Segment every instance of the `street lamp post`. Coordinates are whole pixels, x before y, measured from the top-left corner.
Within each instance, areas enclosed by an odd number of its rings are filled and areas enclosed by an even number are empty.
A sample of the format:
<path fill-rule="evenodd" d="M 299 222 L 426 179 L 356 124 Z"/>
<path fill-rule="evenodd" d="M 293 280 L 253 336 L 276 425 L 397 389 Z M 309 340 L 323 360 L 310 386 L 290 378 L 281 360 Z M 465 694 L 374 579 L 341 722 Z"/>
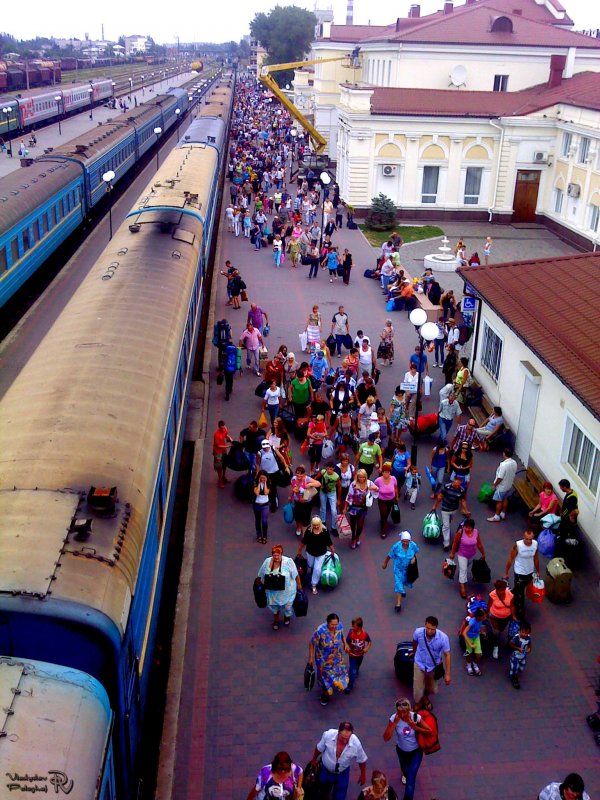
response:
<path fill-rule="evenodd" d="M 155 127 L 153 131 L 157 138 L 157 145 L 156 162 L 156 166 L 158 172 L 159 166 L 159 148 L 158 144 L 159 138 L 162 132 L 162 128 L 160 127 Z"/>
<path fill-rule="evenodd" d="M 419 307 L 412 310 L 409 316 L 411 322 L 416 328 L 418 333 L 420 350 L 419 357 L 422 361 L 425 343 L 430 343 L 437 337 L 438 329 L 435 323 L 427 321 L 427 314 L 424 309 Z M 411 449 L 411 464 L 417 466 L 417 455 L 419 407 L 422 379 L 424 370 L 422 362 L 418 366 L 417 391 L 413 429 L 413 443 Z"/>
<path fill-rule="evenodd" d="M 106 185 L 106 191 L 109 196 L 109 240 L 111 240 L 113 235 L 112 226 L 112 202 L 110 198 L 110 194 L 113 188 L 113 183 L 115 176 L 115 172 L 111 170 L 103 174 L 102 178 Z"/>
<path fill-rule="evenodd" d="M 62 135 L 61 127 L 60 110 L 60 105 L 61 99 L 62 99 L 60 95 L 55 95 L 54 99 L 57 105 L 57 114 L 58 122 L 59 136 Z"/>
<path fill-rule="evenodd" d="M 144 82 L 144 75 L 141 75 L 141 80 L 142 84 L 141 89 L 142 87 L 142 93 L 143 97 L 145 95 Z"/>
<path fill-rule="evenodd" d="M 131 76 L 128 80 L 130 85 L 129 94 L 131 95 L 133 91 L 133 79 Z"/>
<path fill-rule="evenodd" d="M 10 139 L 8 135 L 10 132 L 10 121 L 11 107 L 3 107 L 2 110 L 6 117 L 7 129 L 8 149 L 8 153 L 7 151 L 8 156 L 12 158 L 13 154 L 12 149 L 12 144 Z"/>
<path fill-rule="evenodd" d="M 90 102 L 90 111 L 89 118 L 93 120 L 93 89 L 90 85 L 90 87 L 88 90 Z"/>
<path fill-rule="evenodd" d="M 113 80 L 111 83 L 112 91 L 112 97 L 114 100 L 115 94 L 115 88 L 116 84 Z"/>
<path fill-rule="evenodd" d="M 323 191 L 322 204 L 321 231 L 319 246 L 319 252 L 321 252 L 323 241 L 324 215 L 325 191 Z M 324 171 L 319 176 L 321 184 L 322 184 L 324 189 L 330 184 L 331 178 L 328 173 Z"/>
<path fill-rule="evenodd" d="M 294 164 L 296 147 L 297 135 L 297 131 L 295 128 L 291 128 L 290 134 L 292 138 L 290 172 L 290 184 L 293 178 L 294 172 Z"/>
<path fill-rule="evenodd" d="M 176 135 L 178 141 L 179 139 L 179 122 L 180 118 L 181 110 L 180 108 L 176 108 L 174 114 L 175 112 L 176 118 Z"/>

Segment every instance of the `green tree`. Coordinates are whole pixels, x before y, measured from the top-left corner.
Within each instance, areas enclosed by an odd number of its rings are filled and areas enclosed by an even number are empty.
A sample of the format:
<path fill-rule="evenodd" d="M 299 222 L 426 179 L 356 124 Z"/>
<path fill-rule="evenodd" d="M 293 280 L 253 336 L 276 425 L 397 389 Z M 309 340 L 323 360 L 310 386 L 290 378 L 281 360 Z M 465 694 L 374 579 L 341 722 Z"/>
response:
<path fill-rule="evenodd" d="M 251 35 L 259 41 L 268 53 L 266 64 L 276 64 L 302 60 L 310 48 L 311 43 L 314 39 L 314 34 L 317 18 L 313 13 L 296 6 L 290 6 L 282 7 L 278 5 L 267 14 L 261 12 L 256 14 L 250 25 Z M 283 86 L 293 80 L 293 74 L 290 70 L 273 75 L 279 84 Z"/>
<path fill-rule="evenodd" d="M 372 198 L 371 206 L 365 220 L 365 224 L 368 229 L 380 231 L 390 230 L 394 227 L 396 218 L 396 208 L 392 200 L 380 192 L 377 197 Z"/>
<path fill-rule="evenodd" d="M 238 57 L 241 59 L 249 59 L 250 55 L 250 48 L 248 43 L 245 39 L 241 39 L 238 45 Z"/>

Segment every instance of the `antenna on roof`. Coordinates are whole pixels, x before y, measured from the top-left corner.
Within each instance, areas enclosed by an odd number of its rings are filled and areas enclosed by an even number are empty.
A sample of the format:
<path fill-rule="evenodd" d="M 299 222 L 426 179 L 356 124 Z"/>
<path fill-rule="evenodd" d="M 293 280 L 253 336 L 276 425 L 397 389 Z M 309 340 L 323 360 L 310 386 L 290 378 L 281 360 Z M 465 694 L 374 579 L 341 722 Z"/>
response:
<path fill-rule="evenodd" d="M 451 70 L 450 77 L 450 85 L 457 87 L 465 85 L 467 76 L 467 70 L 465 66 L 461 65 L 457 65 Z"/>

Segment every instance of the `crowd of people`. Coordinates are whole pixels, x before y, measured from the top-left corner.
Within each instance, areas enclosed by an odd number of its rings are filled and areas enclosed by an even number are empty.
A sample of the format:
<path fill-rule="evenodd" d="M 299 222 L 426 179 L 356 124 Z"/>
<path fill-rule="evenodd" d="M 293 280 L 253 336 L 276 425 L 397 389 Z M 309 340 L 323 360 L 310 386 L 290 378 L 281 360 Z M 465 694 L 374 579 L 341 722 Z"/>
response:
<path fill-rule="evenodd" d="M 501 440 L 504 422 L 500 406 L 479 426 L 468 415 L 469 361 L 462 353 L 458 309 L 452 292 L 439 295 L 438 337 L 428 351 L 417 347 L 398 373 L 405 376 L 390 397 L 380 396 L 378 384 L 382 369 L 390 369 L 398 360 L 393 321 L 387 317 L 373 338 L 352 323 L 345 305 L 339 304 L 330 321 L 316 303 L 309 310 L 296 352 L 283 343 L 271 357 L 264 350 L 270 331 L 268 311 L 255 301 L 238 268 L 228 261 L 222 274 L 227 278 L 228 306 L 240 310 L 244 292 L 252 298 L 244 328 L 218 341 L 220 369 L 228 400 L 244 368 L 262 379 L 254 392 L 259 401 L 248 422 L 233 433 L 222 419 L 213 437 L 213 459 L 220 489 L 229 484 L 228 465 L 238 458 L 236 488 L 247 490 L 257 545 L 268 545 L 271 515 L 282 514 L 295 532 L 285 544 L 274 543 L 258 570 L 274 632 L 293 623 L 295 599 L 305 586 L 318 595 L 325 565 L 335 563 L 342 548 L 360 552 L 369 512 L 375 517 L 380 538 L 395 537 L 380 567 L 393 567 L 394 614 L 402 613 L 404 599 L 417 580 L 419 546 L 402 520 L 408 508 L 438 517 L 447 567 L 456 566 L 461 604 L 456 614 L 465 653 L 464 668 L 469 676 L 481 677 L 482 639 L 490 643 L 491 658 L 498 659 L 503 645 L 507 652 L 507 678 L 518 690 L 533 643 L 525 605 L 528 587 L 540 572 L 534 521 L 555 509 L 556 494 L 545 490 L 526 530 L 507 555 L 506 565 L 498 566 L 491 593 L 473 604 L 473 564 L 486 557 L 485 542 L 474 518 L 470 482 L 475 458 Z M 307 267 L 307 278 L 349 284 L 353 255 L 334 244 L 344 209 L 337 185 L 322 185 L 310 169 L 301 173 L 293 190 L 287 178 L 296 157 L 301 162 L 305 148 L 291 136 L 291 120 L 284 110 L 277 113 L 252 78 L 238 84 L 228 164 L 230 201 L 224 214 L 230 236 L 249 238 L 248 254 L 266 249 L 273 254 L 273 269 Z M 302 797 L 303 792 L 343 800 L 347 796 L 351 764 L 359 764 L 360 798 L 394 799 L 397 795 L 382 770 L 374 770 L 367 785 L 367 755 L 350 721 L 323 732 L 304 771 L 284 750 L 261 770 L 248 798 Z M 441 685 L 452 683 L 450 640 L 433 614 L 412 635 L 412 696 L 397 699 L 393 713 L 382 725 L 383 740 L 395 742 L 405 800 L 414 798 L 417 774 L 430 739 L 438 732 L 431 701 Z M 317 678 L 321 706 L 329 705 L 336 690 L 350 695 L 356 688 L 362 663 L 373 644 L 361 616 L 354 617 L 347 632 L 338 614 L 331 612 L 309 637 L 307 666 Z M 432 366 L 444 376 L 434 421 L 435 444 L 423 469 L 412 463 L 406 438 L 424 401 L 424 384 Z M 492 483 L 494 512 L 487 522 L 504 522 L 517 466 L 511 449 L 505 446 Z M 377 265 L 382 289 L 390 299 L 402 295 L 401 237 L 394 235 L 383 249 Z M 540 793 L 540 799 L 584 797 L 582 778 L 570 774 L 562 784 L 552 784 Z M 429 295 L 440 288 L 431 273 L 422 276 Z M 577 503 L 569 505 L 568 525 L 576 521 Z M 431 488 L 430 503 L 423 502 L 424 484 Z M 483 250 L 487 264 L 492 244 L 490 239 Z"/>

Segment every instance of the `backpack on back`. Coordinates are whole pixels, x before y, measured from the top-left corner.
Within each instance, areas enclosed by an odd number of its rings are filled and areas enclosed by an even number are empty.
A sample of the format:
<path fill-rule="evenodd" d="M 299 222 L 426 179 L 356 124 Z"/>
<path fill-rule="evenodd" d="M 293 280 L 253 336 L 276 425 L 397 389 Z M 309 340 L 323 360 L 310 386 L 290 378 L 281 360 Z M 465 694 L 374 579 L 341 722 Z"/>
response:
<path fill-rule="evenodd" d="M 223 319 L 216 322 L 213 329 L 213 337 L 212 342 L 215 347 L 226 347 L 231 341 L 231 328 L 227 320 Z"/>
<path fill-rule="evenodd" d="M 424 709 L 419 711 L 421 721 L 430 728 L 431 732 L 426 734 L 417 731 L 416 736 L 419 746 L 425 755 L 432 754 L 440 750 L 439 733 L 437 717 L 431 712 Z"/>

